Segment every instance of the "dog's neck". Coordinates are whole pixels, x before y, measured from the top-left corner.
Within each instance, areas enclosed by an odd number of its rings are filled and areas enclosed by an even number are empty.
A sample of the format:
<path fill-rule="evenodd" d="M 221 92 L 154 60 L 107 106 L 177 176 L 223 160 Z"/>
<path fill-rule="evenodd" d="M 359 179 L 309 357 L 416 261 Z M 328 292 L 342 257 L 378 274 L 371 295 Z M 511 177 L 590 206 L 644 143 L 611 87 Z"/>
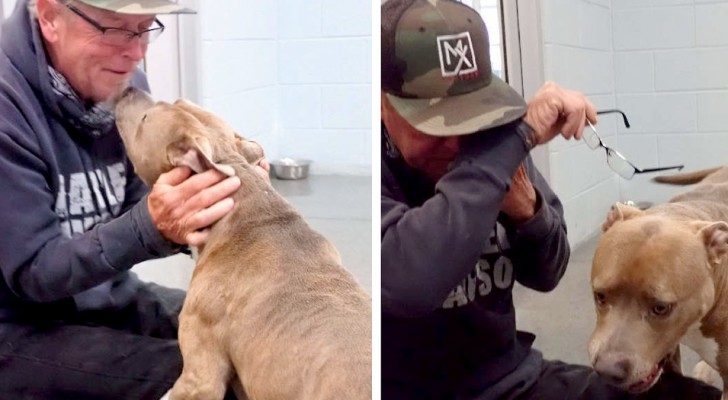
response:
<path fill-rule="evenodd" d="M 715 311 L 721 313 L 723 317 L 726 313 L 725 310 L 720 309 L 720 305 L 726 304 L 725 296 L 728 296 L 728 261 L 724 259 L 721 263 L 708 266 L 711 268 L 714 287 L 715 292 L 714 293 L 713 306 L 705 316 L 705 318 L 709 318 L 713 316 Z M 720 319 L 726 319 L 724 317 Z"/>
<path fill-rule="evenodd" d="M 234 168 L 236 176 L 241 179 L 241 187 L 233 194 L 234 206 L 233 210 L 211 227 L 210 238 L 218 235 L 223 237 L 232 235 L 245 237 L 247 242 L 252 243 L 258 240 L 268 240 L 266 232 L 280 225 L 289 223 L 300 218 L 291 205 L 277 193 L 273 187 L 263 179 L 253 166 L 244 160 L 237 161 L 233 163 L 226 163 Z M 199 248 L 200 255 L 204 255 L 206 248 Z"/>

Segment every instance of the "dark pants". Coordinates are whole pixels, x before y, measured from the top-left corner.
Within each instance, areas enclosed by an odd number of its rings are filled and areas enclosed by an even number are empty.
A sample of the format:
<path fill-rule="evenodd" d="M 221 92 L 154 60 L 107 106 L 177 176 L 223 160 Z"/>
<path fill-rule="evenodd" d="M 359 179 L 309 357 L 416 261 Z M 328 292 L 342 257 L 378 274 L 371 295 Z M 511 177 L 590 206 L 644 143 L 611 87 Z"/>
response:
<path fill-rule="evenodd" d="M 605 383 L 591 368 L 547 360 L 544 364 L 541 376 L 534 386 L 523 395 L 518 397 L 518 400 L 633 400 L 717 400 L 721 399 L 721 390 L 696 380 L 673 372 L 665 371 L 655 385 L 647 392 L 637 395 L 631 395 Z"/>
<path fill-rule="evenodd" d="M 104 399 L 135 400 L 158 399 L 170 389 L 182 371 L 182 360 L 177 340 L 178 317 L 185 295 L 182 290 L 166 288 L 149 283 L 140 290 L 134 302 L 124 309 L 70 314 L 61 318 L 33 318 L 0 322 L 0 399 L 67 400 Z"/>
<path fill-rule="evenodd" d="M 436 382 L 424 383 L 416 387 L 388 382 L 383 378 L 382 400 L 589 400 L 720 400 L 721 390 L 693 379 L 671 372 L 664 372 L 658 382 L 647 392 L 637 395 L 631 395 L 607 384 L 589 367 L 554 361 L 540 361 L 540 353 L 535 353 L 530 356 L 538 358 L 538 362 L 528 362 L 525 368 L 536 368 L 538 374 L 527 374 L 533 377 L 526 381 L 506 378 L 484 393 L 472 395 L 460 395 L 448 394 Z M 504 386 L 510 390 L 503 390 Z"/>

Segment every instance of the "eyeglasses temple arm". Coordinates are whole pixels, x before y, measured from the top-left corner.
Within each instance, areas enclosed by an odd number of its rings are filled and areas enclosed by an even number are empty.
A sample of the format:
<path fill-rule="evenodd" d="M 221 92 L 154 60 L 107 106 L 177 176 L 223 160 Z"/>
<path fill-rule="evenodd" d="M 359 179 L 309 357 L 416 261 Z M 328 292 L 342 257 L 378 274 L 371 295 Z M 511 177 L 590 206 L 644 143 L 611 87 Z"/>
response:
<path fill-rule="evenodd" d="M 601 110 L 596 112 L 597 115 L 611 113 L 618 113 L 622 116 L 624 123 L 627 128 L 630 128 L 630 124 L 625 113 L 623 111 L 616 109 L 610 109 L 606 110 Z"/>
<path fill-rule="evenodd" d="M 641 169 L 635 168 L 635 173 L 645 173 L 656 172 L 674 169 L 680 170 L 685 166 L 683 165 L 678 165 L 674 166 L 666 167 L 655 168 Z"/>

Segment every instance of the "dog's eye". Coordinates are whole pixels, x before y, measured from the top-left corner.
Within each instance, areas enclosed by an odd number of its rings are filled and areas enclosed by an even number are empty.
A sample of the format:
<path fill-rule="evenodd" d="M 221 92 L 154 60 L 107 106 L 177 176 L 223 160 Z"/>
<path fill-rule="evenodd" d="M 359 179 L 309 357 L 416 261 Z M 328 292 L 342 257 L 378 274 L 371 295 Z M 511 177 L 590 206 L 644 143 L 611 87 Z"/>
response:
<path fill-rule="evenodd" d="M 654 315 L 663 317 L 669 315 L 669 314 L 672 310 L 672 304 L 666 303 L 655 303 L 651 309 L 651 311 Z"/>
<path fill-rule="evenodd" d="M 604 293 L 598 292 L 594 292 L 594 296 L 595 302 L 598 306 L 602 306 L 606 304 L 606 297 Z"/>

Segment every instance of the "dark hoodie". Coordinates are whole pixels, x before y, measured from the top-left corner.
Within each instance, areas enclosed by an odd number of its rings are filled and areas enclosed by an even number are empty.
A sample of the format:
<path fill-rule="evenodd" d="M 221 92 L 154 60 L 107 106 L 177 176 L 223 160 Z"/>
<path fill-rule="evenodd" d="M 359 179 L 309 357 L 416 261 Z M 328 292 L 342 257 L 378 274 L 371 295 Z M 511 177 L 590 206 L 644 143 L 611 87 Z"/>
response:
<path fill-rule="evenodd" d="M 382 366 L 383 400 L 409 400 L 408 396 L 420 399 L 499 398 L 513 387 L 493 386 L 510 373 L 509 382 L 533 382 L 539 374 L 540 365 L 522 365 L 537 362 L 541 357 L 530 357 L 533 335 L 516 331 L 515 314 L 511 292 L 515 281 L 534 289 L 545 291 L 553 289 L 565 271 L 569 250 L 561 204 L 532 163 L 525 140 L 530 128 L 520 120 L 512 124 L 464 137 L 460 152 L 452 168 L 435 184 L 407 165 L 387 138 L 386 130 L 382 127 L 382 221 L 381 232 Z M 538 210 L 532 219 L 521 224 L 515 224 L 499 211 L 513 175 L 522 162 L 538 195 Z"/>
<path fill-rule="evenodd" d="M 130 301 L 140 283 L 135 274 L 128 271 L 135 263 L 174 253 L 179 247 L 165 240 L 151 222 L 146 203 L 147 189 L 135 174 L 126 156 L 119 134 L 113 124 L 105 131 L 91 131 L 61 104 L 62 97 L 52 90 L 47 60 L 36 20 L 32 20 L 27 9 L 27 0 L 21 0 L 3 26 L 0 41 L 0 223 L 5 228 L 0 243 L 0 318 L 35 317 L 60 317 L 62 312 L 122 307 Z M 131 84 L 148 90 L 145 78 L 138 70 Z"/>

